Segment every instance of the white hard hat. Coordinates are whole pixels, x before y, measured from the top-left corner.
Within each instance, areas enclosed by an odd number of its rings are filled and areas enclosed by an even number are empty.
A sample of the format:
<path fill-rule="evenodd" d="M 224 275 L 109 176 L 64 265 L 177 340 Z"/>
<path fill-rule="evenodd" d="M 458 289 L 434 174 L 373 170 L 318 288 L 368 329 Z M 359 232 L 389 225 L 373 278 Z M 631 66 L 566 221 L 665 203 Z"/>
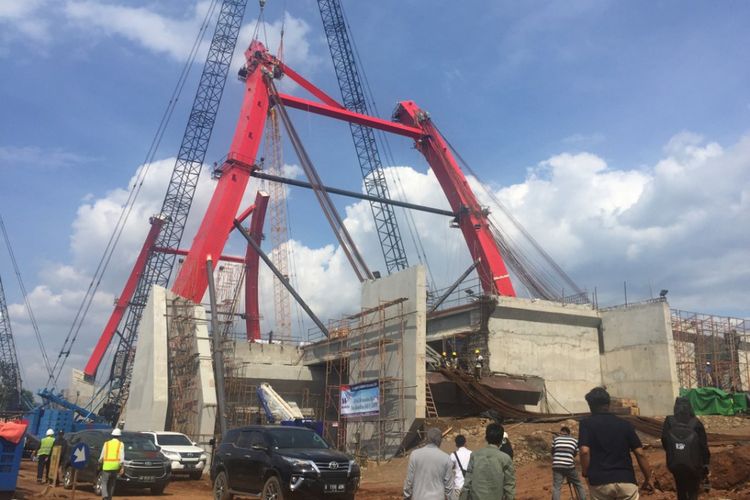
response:
<path fill-rule="evenodd" d="M 121 436 L 122 433 L 120 429 L 118 428 L 116 428 L 112 431 L 111 435 L 116 437 Z"/>
<path fill-rule="evenodd" d="M 46 436 L 53 436 L 54 434 L 54 430 L 50 428 L 46 431 Z"/>

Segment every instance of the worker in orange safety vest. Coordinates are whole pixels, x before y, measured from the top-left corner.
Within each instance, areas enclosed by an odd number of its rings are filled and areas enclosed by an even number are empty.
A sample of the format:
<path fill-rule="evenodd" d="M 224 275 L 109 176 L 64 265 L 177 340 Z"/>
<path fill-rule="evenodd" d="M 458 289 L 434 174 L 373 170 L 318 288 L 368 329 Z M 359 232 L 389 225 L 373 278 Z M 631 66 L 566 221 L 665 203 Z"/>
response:
<path fill-rule="evenodd" d="M 105 442 L 100 455 L 99 460 L 101 468 L 101 495 L 104 500 L 111 500 L 114 493 L 115 486 L 118 475 L 122 473 L 123 469 L 124 455 L 124 444 L 118 439 L 122 434 L 120 428 L 115 428 L 111 434 L 113 438 Z"/>

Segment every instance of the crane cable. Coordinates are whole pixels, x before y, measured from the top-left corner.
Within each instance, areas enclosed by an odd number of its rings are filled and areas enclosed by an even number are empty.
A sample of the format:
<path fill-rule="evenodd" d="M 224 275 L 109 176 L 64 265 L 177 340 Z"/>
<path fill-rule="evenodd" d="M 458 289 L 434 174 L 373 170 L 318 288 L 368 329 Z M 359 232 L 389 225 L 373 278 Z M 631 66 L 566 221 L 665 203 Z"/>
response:
<path fill-rule="evenodd" d="M 404 215 L 411 240 L 417 254 L 418 261 L 425 266 L 429 277 L 428 286 L 432 292 L 436 292 L 436 282 L 420 235 L 417 228 L 412 211 L 401 208 L 396 208 Z M 365 98 L 369 102 L 376 117 L 380 115 L 364 66 L 361 59 L 355 39 L 351 35 L 350 40 L 358 69 L 362 76 Z M 391 166 L 395 166 L 395 161 L 386 133 L 381 130 L 375 130 L 377 141 L 381 144 L 387 161 Z M 407 199 L 400 175 L 397 170 L 391 168 L 390 176 L 394 183 L 400 199 L 403 200 Z M 342 15 L 348 33 L 352 32 L 343 4 L 340 4 Z"/>
<path fill-rule="evenodd" d="M 544 249 L 521 223 L 485 184 L 437 126 L 432 123 L 444 139 L 446 143 L 467 172 L 476 179 L 485 195 L 496 205 L 511 224 L 542 258 L 549 267 L 541 267 L 530 258 L 526 253 L 522 252 L 519 245 L 515 244 L 511 235 L 495 222 L 491 221 L 491 230 L 497 242 L 502 248 L 511 265 L 527 287 L 541 295 L 541 298 L 551 299 L 559 297 L 558 292 L 563 291 L 565 286 L 576 295 L 585 294 L 570 277 Z"/>
<path fill-rule="evenodd" d="M 208 8 L 184 65 L 182 69 L 149 147 L 144 161 L 136 176 L 135 180 L 102 255 L 81 304 L 78 309 L 50 374 L 48 385 L 50 389 L 56 385 L 65 363 L 76 340 L 116 248 L 143 185 L 145 179 L 150 169 L 163 137 L 181 95 L 205 34 L 218 4 L 219 0 L 212 0 Z"/>
<path fill-rule="evenodd" d="M 44 364 L 50 378 L 53 372 L 49 358 L 48 358 L 35 316 L 28 298 L 28 294 L 22 279 L 21 275 L 6 229 L 2 216 L 0 216 L 0 226 L 17 280 L 22 293 L 25 305 L 42 357 Z"/>

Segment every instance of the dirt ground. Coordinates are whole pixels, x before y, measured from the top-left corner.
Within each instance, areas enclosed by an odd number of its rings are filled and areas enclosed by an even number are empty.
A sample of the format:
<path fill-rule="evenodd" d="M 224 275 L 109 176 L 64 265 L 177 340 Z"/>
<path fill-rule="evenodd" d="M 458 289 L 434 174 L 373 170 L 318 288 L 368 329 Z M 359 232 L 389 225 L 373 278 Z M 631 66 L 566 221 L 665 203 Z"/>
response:
<path fill-rule="evenodd" d="M 517 500 L 544 500 L 550 498 L 552 481 L 550 451 L 552 438 L 562 425 L 568 425 L 577 436 L 578 424 L 573 419 L 564 422 L 531 424 L 527 423 L 505 425 L 514 449 L 514 464 L 516 468 Z M 710 416 L 701 418 L 709 432 L 748 436 L 748 442 L 716 447 L 712 446 L 711 475 L 712 490 L 700 498 L 742 500 L 750 499 L 750 418 Z M 363 479 L 359 497 L 374 500 L 394 500 L 402 498 L 401 491 L 408 461 L 408 457 L 400 457 L 379 465 L 370 463 L 363 471 Z M 426 424 L 438 427 L 446 433 L 441 449 L 449 453 L 454 450 L 453 439 L 459 433 L 466 436 L 468 449 L 478 449 L 484 446 L 484 428 L 489 421 L 481 418 L 439 419 Z M 655 474 L 657 489 L 654 493 L 642 495 L 649 500 L 664 500 L 676 498 L 672 477 L 666 468 L 664 455 L 659 438 L 641 434 L 641 439 Z M 573 498 L 568 491 L 563 491 L 563 499 Z M 642 482 L 642 477 L 636 465 L 637 478 Z"/>
<path fill-rule="evenodd" d="M 116 493 L 115 497 L 122 500 L 135 499 L 141 500 L 150 499 L 180 499 L 192 500 L 212 498 L 211 485 L 206 473 L 202 479 L 197 481 L 179 477 L 173 479 L 163 494 L 159 496 L 152 496 L 148 490 L 121 491 Z M 54 488 L 36 483 L 36 463 L 24 459 L 21 467 L 16 490 L 16 498 L 20 500 L 33 499 L 72 499 L 72 491 L 66 490 L 61 486 Z M 94 495 L 91 484 L 82 484 L 77 487 L 75 500 L 98 500 L 102 497 Z"/>
<path fill-rule="evenodd" d="M 577 422 L 570 420 L 564 422 L 507 424 L 506 429 L 514 446 L 517 484 L 517 500 L 543 500 L 551 497 L 550 447 L 553 435 L 563 424 L 571 428 L 576 436 L 578 428 Z M 750 499 L 750 417 L 701 417 L 709 432 L 748 436 L 747 442 L 712 447 L 711 474 L 712 491 L 700 498 L 713 499 Z M 362 470 L 362 485 L 357 497 L 369 500 L 394 500 L 403 498 L 401 492 L 409 457 L 399 457 L 380 464 L 368 462 Z M 489 421 L 479 418 L 439 419 L 426 424 L 441 428 L 445 434 L 442 449 L 447 452 L 453 452 L 453 439 L 458 433 L 465 434 L 469 449 L 478 449 L 484 446 L 484 428 Z M 178 478 L 173 480 L 162 496 L 151 496 L 148 491 L 117 492 L 118 499 L 179 499 L 194 500 L 211 498 L 211 485 L 205 474 L 203 480 L 195 481 Z M 664 464 L 664 453 L 658 438 L 641 434 L 641 439 L 655 472 L 657 491 L 643 497 L 649 500 L 666 500 L 675 498 L 673 481 Z M 60 488 L 46 488 L 35 483 L 35 464 L 24 460 L 19 478 L 16 499 L 71 498 L 71 492 Z M 96 500 L 89 484 L 78 488 L 76 499 Z M 564 490 L 563 499 L 572 498 L 568 492 Z"/>

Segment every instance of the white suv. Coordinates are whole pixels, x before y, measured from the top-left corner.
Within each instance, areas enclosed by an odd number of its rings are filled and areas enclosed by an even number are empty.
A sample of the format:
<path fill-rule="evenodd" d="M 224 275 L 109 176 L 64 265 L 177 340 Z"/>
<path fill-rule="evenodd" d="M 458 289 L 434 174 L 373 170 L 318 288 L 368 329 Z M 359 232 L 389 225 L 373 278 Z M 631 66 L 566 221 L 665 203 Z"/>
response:
<path fill-rule="evenodd" d="M 171 470 L 172 474 L 188 474 L 191 479 L 200 479 L 208 458 L 208 454 L 194 442 L 189 439 L 186 435 L 180 433 L 163 431 L 151 432 L 141 432 L 145 436 L 160 448 L 161 453 L 171 462 Z"/>

